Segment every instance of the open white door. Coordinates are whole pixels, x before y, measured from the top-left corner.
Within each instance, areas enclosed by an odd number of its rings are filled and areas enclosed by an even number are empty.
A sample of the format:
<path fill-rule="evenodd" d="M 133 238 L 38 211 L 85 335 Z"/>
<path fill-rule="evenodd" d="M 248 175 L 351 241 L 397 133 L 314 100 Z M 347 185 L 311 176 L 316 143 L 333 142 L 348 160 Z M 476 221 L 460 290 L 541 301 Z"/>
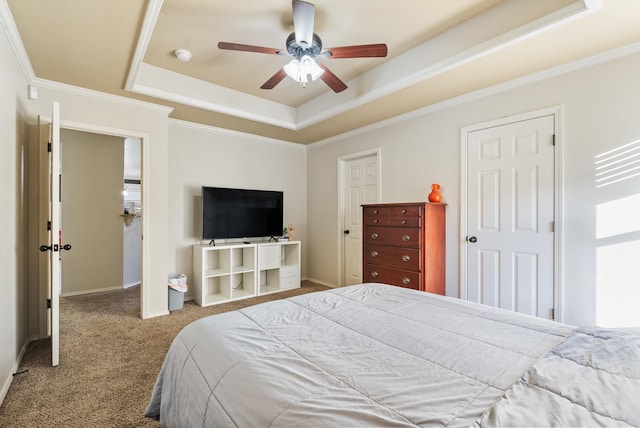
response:
<path fill-rule="evenodd" d="M 60 139 L 59 116 L 59 103 L 54 102 L 51 123 L 49 131 L 48 154 L 49 161 L 48 188 L 49 199 L 48 234 L 47 243 L 40 246 L 40 251 L 49 252 L 48 297 L 47 301 L 48 305 L 47 329 L 51 339 L 51 354 L 52 366 L 57 366 L 59 362 L 59 299 L 61 287 L 61 266 L 60 253 L 62 249 L 61 235 L 60 172 Z"/>

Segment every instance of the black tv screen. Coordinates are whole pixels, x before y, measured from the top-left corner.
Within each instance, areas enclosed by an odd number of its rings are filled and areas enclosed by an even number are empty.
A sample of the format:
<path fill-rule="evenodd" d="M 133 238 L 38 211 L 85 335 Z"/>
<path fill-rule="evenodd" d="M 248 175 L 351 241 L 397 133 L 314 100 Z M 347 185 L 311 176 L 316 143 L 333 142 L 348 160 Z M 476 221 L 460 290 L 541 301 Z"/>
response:
<path fill-rule="evenodd" d="M 283 231 L 283 191 L 273 191 L 224 188 L 202 186 L 202 239 L 212 240 L 217 239 L 262 237 L 281 236 Z"/>

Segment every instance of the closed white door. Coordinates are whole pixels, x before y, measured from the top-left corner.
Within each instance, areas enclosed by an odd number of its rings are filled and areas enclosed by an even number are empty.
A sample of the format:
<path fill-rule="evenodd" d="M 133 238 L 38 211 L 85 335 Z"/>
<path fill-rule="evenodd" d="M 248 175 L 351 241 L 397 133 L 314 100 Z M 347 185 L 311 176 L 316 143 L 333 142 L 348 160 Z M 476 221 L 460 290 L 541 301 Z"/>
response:
<path fill-rule="evenodd" d="M 469 132 L 467 135 L 467 235 L 466 239 L 467 263 L 467 299 L 473 301 L 545 318 L 552 318 L 554 305 L 554 151 L 554 115 L 550 115 Z"/>
<path fill-rule="evenodd" d="M 344 185 L 344 192 L 343 235 L 344 239 L 343 246 L 344 261 L 343 266 L 343 285 L 350 285 L 362 283 L 362 204 L 379 202 L 378 181 L 378 155 L 373 155 L 351 159 L 345 162 L 343 167 Z"/>

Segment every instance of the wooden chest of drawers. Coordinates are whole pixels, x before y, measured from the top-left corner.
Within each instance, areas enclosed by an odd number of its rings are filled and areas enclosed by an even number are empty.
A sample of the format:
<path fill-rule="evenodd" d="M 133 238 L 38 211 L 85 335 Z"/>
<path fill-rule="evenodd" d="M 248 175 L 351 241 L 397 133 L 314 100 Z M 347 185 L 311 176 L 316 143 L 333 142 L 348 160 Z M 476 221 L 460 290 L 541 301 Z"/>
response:
<path fill-rule="evenodd" d="M 363 206 L 363 282 L 378 282 L 445 295 L 445 204 L 421 203 L 369 204 Z"/>

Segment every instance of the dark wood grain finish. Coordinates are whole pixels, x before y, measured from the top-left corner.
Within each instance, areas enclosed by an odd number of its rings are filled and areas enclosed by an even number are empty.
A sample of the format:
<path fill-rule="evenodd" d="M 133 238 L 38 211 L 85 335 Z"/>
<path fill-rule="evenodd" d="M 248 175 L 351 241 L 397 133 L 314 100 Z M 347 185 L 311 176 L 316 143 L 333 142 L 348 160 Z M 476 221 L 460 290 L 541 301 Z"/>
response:
<path fill-rule="evenodd" d="M 446 204 L 424 203 L 398 203 L 396 204 L 373 204 L 363 205 L 363 281 L 368 282 L 379 282 L 441 294 L 445 294 L 445 212 Z"/>
<path fill-rule="evenodd" d="M 364 263 L 377 264 L 384 266 L 393 267 L 408 270 L 420 271 L 422 258 L 420 249 L 409 248 L 393 247 L 372 244 L 366 246 L 367 250 L 363 255 Z"/>
<path fill-rule="evenodd" d="M 371 226 L 369 227 L 365 227 L 366 234 L 364 234 L 363 239 L 364 243 L 403 247 L 416 248 L 420 248 L 421 234 L 421 229 L 419 228 L 380 226 Z"/>
<path fill-rule="evenodd" d="M 411 289 L 421 290 L 420 285 L 423 281 L 420 272 L 415 272 L 385 267 L 379 265 L 365 264 L 364 267 L 364 276 L 363 278 L 365 282 L 375 282 L 384 283 Z"/>

